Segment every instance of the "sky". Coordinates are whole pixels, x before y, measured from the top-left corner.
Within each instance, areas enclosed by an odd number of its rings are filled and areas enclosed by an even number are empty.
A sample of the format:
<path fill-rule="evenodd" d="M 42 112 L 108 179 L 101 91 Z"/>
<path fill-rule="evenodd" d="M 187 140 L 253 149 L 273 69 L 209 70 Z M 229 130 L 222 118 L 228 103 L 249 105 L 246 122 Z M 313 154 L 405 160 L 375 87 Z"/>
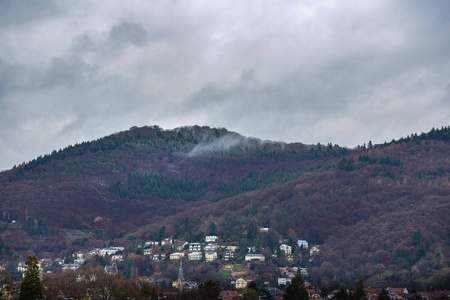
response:
<path fill-rule="evenodd" d="M 330 142 L 351 148 L 368 142 L 381 143 L 450 124 L 450 1 L 380 0 L 326 1 L 248 0 L 181 1 L 104 0 L 88 1 L 42 0 L 30 1 L 0 0 L 0 170 L 4 170 L 76 143 L 95 139 L 136 126 L 157 125 L 165 129 L 188 125 L 223 127 L 246 136 L 267 140 L 313 144 Z"/>

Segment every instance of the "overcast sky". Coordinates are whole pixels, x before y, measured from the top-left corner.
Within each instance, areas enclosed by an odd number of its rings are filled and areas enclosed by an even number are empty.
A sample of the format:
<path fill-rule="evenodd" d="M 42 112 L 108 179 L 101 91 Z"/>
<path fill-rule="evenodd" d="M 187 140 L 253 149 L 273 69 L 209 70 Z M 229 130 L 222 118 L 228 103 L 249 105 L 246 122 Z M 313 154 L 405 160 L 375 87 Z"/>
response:
<path fill-rule="evenodd" d="M 263 1 L 185 1 L 89 1 L 30 1 L 0 0 L 0 170 L 5 170 L 23 162 L 75 143 L 99 138 L 135 126 L 158 125 L 166 129 L 187 125 L 204 125 L 227 128 L 243 135 L 278 141 L 312 143 L 331 143 L 350 147 L 369 142 L 379 143 L 450 124 L 450 1 L 359 1 Z"/>

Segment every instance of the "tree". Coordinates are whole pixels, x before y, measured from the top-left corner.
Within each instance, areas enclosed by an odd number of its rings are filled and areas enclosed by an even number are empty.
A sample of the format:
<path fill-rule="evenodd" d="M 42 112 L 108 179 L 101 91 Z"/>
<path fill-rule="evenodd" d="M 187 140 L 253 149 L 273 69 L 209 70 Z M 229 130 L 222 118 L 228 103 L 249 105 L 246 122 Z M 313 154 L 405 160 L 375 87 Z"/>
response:
<path fill-rule="evenodd" d="M 335 294 L 335 298 L 337 298 L 339 300 L 346 300 L 350 297 L 349 296 L 346 289 L 343 285 L 341 285 L 339 291 Z"/>
<path fill-rule="evenodd" d="M 308 291 L 306 290 L 303 279 L 297 274 L 292 280 L 290 284 L 287 287 L 283 296 L 283 300 L 305 300 L 309 299 Z"/>
<path fill-rule="evenodd" d="M 198 289 L 199 291 L 199 298 L 203 300 L 212 299 L 217 299 L 219 296 L 220 292 L 216 282 L 211 279 L 209 279 L 204 282 L 205 283 L 201 283 Z"/>
<path fill-rule="evenodd" d="M 329 293 L 329 289 L 327 287 L 323 286 L 320 291 L 320 296 L 324 299 L 328 297 Z"/>
<path fill-rule="evenodd" d="M 39 270 L 38 261 L 35 256 L 30 255 L 25 263 L 27 267 L 24 276 L 20 289 L 20 300 L 28 300 L 43 299 L 43 289 L 40 277 Z"/>
<path fill-rule="evenodd" d="M 382 290 L 379 295 L 378 298 L 378 300 L 391 300 L 391 299 L 388 292 L 385 288 L 382 288 Z"/>
<path fill-rule="evenodd" d="M 366 294 L 364 290 L 363 280 L 361 278 L 358 282 L 357 287 L 355 290 L 353 295 L 355 300 L 367 300 Z"/>

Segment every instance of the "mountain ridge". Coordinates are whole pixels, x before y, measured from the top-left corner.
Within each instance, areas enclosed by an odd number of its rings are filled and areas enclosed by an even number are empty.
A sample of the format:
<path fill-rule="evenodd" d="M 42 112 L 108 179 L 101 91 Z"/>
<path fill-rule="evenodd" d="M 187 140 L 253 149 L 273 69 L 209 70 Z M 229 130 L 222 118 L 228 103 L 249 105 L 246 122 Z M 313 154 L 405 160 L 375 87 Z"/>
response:
<path fill-rule="evenodd" d="M 255 226 L 270 227 L 277 237 L 303 238 L 321 246 L 321 253 L 311 264 L 297 257 L 298 262 L 309 266 L 312 281 L 332 284 L 338 273 L 340 280 L 350 282 L 359 276 L 376 282 L 376 275 L 392 282 L 403 282 L 410 277 L 414 280 L 429 280 L 439 284 L 448 283 L 450 245 L 448 216 L 450 195 L 449 128 L 433 129 L 429 133 L 416 134 L 387 143 L 349 149 L 333 145 L 306 145 L 299 143 L 290 144 L 247 138 L 224 129 L 195 126 L 169 130 L 152 126 L 131 129 L 90 142 L 68 147 L 0 174 L 0 209 L 3 213 L 2 223 L 6 224 L 14 219 L 24 225 L 31 216 L 35 224 L 28 227 L 28 245 L 40 245 L 38 241 L 53 238 L 36 224 L 43 224 L 56 235 L 67 230 L 105 230 L 108 239 L 121 239 L 133 233 L 143 241 L 164 224 L 168 233 L 192 242 L 207 233 L 210 223 L 216 224 L 222 239 L 235 239 Z M 1 240 L 6 242 L 4 252 L 26 252 L 27 246 L 11 239 L 9 225 L 5 225 Z M 260 237 L 254 240 L 245 239 L 242 244 L 262 243 L 268 254 L 274 250 L 269 238 Z M 412 237 L 419 228 L 423 231 L 422 240 L 416 245 L 412 245 Z M 60 245 L 51 252 L 60 251 L 65 247 Z M 41 244 L 35 251 L 43 251 Z"/>

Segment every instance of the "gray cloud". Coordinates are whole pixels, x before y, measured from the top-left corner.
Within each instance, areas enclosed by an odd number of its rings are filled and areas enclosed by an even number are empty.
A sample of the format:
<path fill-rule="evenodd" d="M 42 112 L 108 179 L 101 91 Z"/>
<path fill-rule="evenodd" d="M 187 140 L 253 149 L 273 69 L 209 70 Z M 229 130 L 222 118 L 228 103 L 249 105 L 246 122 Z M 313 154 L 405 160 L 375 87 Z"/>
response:
<path fill-rule="evenodd" d="M 207 3 L 189 1 L 177 2 L 81 1 L 74 3 L 63 1 L 38 1 L 25 5 L 11 1 L 1 1 L 0 9 L 0 170 L 74 143 L 93 139 L 134 126 L 157 124 L 165 128 L 194 124 L 224 127 L 247 136 L 290 142 L 297 141 L 306 143 L 329 142 L 351 147 L 368 141 L 381 142 L 449 124 L 450 48 L 450 22 L 446 14 L 450 5 L 447 1 L 342 1 L 338 4 L 329 2 L 255 1 L 229 4 L 226 0 Z"/>

